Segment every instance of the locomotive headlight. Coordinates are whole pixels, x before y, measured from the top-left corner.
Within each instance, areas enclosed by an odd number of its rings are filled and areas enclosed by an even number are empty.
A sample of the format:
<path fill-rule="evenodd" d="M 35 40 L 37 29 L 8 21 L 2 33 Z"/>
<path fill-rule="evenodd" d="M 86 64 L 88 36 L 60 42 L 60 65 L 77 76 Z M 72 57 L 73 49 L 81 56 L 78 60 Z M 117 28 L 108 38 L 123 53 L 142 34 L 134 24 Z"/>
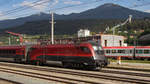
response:
<path fill-rule="evenodd" d="M 88 65 L 88 63 L 84 63 L 84 65 Z"/>
<path fill-rule="evenodd" d="M 95 50 L 98 50 L 98 47 L 97 46 L 93 46 L 94 51 Z"/>

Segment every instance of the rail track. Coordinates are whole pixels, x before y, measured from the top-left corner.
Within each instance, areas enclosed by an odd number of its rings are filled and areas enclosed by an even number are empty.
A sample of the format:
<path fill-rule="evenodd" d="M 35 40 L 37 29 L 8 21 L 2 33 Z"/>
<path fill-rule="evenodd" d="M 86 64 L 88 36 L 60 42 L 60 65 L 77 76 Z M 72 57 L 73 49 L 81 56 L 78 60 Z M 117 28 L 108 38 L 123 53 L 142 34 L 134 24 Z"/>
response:
<path fill-rule="evenodd" d="M 19 82 L 13 81 L 1 78 L 0 79 L 0 80 L 8 82 L 12 84 L 22 84 Z"/>
<path fill-rule="evenodd" d="M 1 68 L 0 66 L 0 71 L 2 72 L 13 73 L 14 74 L 26 76 L 36 78 L 43 79 L 49 81 L 54 81 L 63 83 L 68 84 L 75 84 L 81 82 L 79 83 L 93 84 L 100 84 L 97 82 L 92 82 L 88 81 L 80 80 L 69 78 L 61 77 L 50 75 L 48 75 L 37 73 L 25 71 L 17 70 L 5 68 Z M 19 82 L 18 84 L 20 84 Z"/>
<path fill-rule="evenodd" d="M 136 71 L 149 72 L 150 72 L 150 70 L 148 69 L 136 69 L 138 68 L 134 69 L 136 68 L 131 68 L 119 67 L 106 67 L 109 69 L 116 69 L 125 70 Z"/>
<path fill-rule="evenodd" d="M 123 72 L 117 71 L 119 72 L 115 71 L 103 70 L 99 72 L 87 71 L 71 70 L 68 69 L 66 70 L 55 68 L 49 68 L 34 66 L 28 66 L 18 65 L 10 64 L 0 63 L 1 66 L 5 66 L 12 67 L 21 68 L 35 70 L 48 72 L 53 73 L 51 72 L 56 73 L 67 74 L 77 76 L 89 77 L 90 78 L 103 79 L 122 82 L 132 83 L 136 83 L 149 84 L 150 82 L 150 80 L 145 80 L 144 78 L 142 79 L 138 79 L 135 77 L 150 77 L 150 74 L 139 73 Z M 79 81 L 77 82 L 81 81 L 80 82 L 96 84 L 100 84 L 100 83 L 92 81 L 88 81 L 80 80 L 69 78 L 65 79 L 67 78 L 52 76 L 53 78 L 57 78 L 66 80 Z M 23 73 L 37 74 L 36 75 L 51 77 L 49 76 L 51 75 L 44 75 L 39 73 L 27 72 L 23 71 Z M 109 75 L 104 73 L 114 74 L 118 74 L 123 75 L 135 76 L 131 78 L 132 77 L 119 76 Z M 59 81 L 57 82 L 68 83 L 75 83 L 75 82 Z M 46 80 L 50 80 L 52 79 L 48 79 L 42 78 Z M 5 71 L 8 70 L 10 69 L 5 69 Z M 52 81 L 56 81 L 58 80 L 54 80 Z M 1 72 L 1 67 L 0 70 Z M 99 74 L 102 73 L 104 74 Z M 22 72 L 21 70 L 20 72 Z"/>
<path fill-rule="evenodd" d="M 150 74 L 146 73 L 141 73 L 133 72 L 135 73 L 132 72 L 128 72 L 130 71 L 126 72 L 127 70 L 128 69 L 124 70 L 120 69 L 122 70 L 117 69 L 113 70 L 114 69 L 110 70 L 104 69 L 106 70 L 102 70 L 100 71 L 104 73 L 108 73 L 121 74 L 135 76 L 146 77 L 150 77 Z M 137 71 L 137 70 L 136 69 L 136 71 Z"/>

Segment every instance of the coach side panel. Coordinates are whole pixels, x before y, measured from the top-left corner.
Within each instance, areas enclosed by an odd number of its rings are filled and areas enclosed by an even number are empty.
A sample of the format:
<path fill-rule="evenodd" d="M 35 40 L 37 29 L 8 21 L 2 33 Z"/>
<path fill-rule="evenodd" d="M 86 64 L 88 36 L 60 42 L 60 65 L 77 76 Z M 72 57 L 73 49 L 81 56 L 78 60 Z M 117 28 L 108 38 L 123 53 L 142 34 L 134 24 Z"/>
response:
<path fill-rule="evenodd" d="M 63 61 L 67 62 L 65 61 L 70 62 L 86 62 L 84 61 L 88 62 L 91 61 L 91 53 L 88 52 L 90 51 L 84 52 L 82 51 L 80 47 L 76 48 L 77 47 L 71 47 L 67 46 L 69 47 L 53 47 L 39 48 L 35 49 L 30 52 L 30 60 L 33 61 L 47 61 L 45 62 L 52 61 L 59 61 L 63 62 Z"/>
<path fill-rule="evenodd" d="M 0 60 L 3 61 L 20 61 L 25 57 L 24 53 L 24 49 L 0 49 Z"/>

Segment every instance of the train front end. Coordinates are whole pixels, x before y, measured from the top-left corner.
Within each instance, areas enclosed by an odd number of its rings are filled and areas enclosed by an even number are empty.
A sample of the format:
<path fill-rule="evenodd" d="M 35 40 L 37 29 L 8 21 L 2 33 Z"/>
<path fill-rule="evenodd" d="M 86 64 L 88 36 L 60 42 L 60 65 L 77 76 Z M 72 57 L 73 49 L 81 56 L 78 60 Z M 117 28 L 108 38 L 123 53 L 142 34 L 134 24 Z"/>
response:
<path fill-rule="evenodd" d="M 106 67 L 109 63 L 108 59 L 106 59 L 108 58 L 104 56 L 104 48 L 103 50 L 102 45 L 101 47 L 98 43 L 94 42 L 90 42 L 91 46 L 92 44 L 91 52 L 92 50 L 93 59 L 92 57 L 93 61 L 93 66 L 94 64 L 95 68 L 99 69 L 103 67 Z"/>

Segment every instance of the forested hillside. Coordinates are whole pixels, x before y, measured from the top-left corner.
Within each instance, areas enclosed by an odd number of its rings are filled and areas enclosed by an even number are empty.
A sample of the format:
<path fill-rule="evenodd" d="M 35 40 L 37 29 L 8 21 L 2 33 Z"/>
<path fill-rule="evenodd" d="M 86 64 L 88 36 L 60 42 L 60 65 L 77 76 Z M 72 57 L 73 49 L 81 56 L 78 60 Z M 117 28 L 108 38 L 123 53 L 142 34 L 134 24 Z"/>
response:
<path fill-rule="evenodd" d="M 85 20 L 56 20 L 55 27 L 55 34 L 60 35 L 68 34 L 69 35 L 76 34 L 79 29 L 88 29 L 92 32 L 93 32 L 97 33 L 102 32 L 106 29 L 105 28 L 109 26 L 110 28 L 125 21 L 126 20 L 119 20 L 115 19 L 111 20 L 110 19 L 104 20 L 92 20 L 89 19 Z M 4 31 L 8 30 L 9 31 L 16 32 L 24 34 L 29 34 L 33 35 L 38 34 L 49 34 L 51 30 L 51 25 L 48 20 L 42 20 L 44 21 L 40 21 L 28 22 L 23 25 L 16 27 L 9 28 L 0 30 L 1 35 L 2 34 L 6 33 Z M 120 28 L 116 29 L 119 31 L 127 31 L 142 30 L 140 29 L 146 30 L 150 30 L 150 20 L 146 19 L 147 20 L 143 19 L 135 19 L 137 20 L 133 20 L 132 22 L 120 27 Z"/>

